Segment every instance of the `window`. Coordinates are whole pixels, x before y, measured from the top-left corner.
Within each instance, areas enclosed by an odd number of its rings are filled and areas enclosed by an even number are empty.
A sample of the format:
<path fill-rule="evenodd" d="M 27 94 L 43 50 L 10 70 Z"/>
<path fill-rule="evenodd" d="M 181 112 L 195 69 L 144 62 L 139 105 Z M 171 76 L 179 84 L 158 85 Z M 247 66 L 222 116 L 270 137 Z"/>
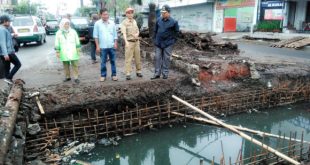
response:
<path fill-rule="evenodd" d="M 13 22 L 13 26 L 17 27 L 18 26 L 31 26 L 33 25 L 33 21 L 31 17 L 19 17 L 21 18 L 16 17 Z"/>

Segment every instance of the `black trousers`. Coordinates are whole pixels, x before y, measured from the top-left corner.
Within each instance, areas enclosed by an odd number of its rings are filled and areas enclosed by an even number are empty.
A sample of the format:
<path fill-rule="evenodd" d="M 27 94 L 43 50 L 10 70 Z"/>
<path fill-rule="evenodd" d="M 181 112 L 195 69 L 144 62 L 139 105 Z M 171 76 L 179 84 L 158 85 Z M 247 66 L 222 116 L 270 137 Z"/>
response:
<path fill-rule="evenodd" d="M 21 66 L 21 64 L 17 56 L 15 55 L 17 54 L 10 54 L 9 56 L 10 60 L 9 61 L 5 61 L 4 56 L 0 56 L 3 64 L 4 66 L 4 77 L 7 79 L 13 79 L 13 77 L 20 68 Z M 12 70 L 11 69 L 11 62 L 14 66 Z"/>

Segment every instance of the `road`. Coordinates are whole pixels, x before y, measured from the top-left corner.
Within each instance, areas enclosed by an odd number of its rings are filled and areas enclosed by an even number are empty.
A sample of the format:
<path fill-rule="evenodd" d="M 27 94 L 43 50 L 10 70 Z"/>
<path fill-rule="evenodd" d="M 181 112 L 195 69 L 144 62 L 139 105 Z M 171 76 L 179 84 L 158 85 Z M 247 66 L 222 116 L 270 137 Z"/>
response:
<path fill-rule="evenodd" d="M 287 63 L 306 63 L 310 64 L 310 54 L 309 50 L 305 51 L 285 48 L 277 48 L 269 47 L 268 45 L 264 44 L 259 44 L 255 43 L 248 41 L 250 42 L 238 42 L 239 49 L 241 50 L 241 56 L 248 57 L 262 63 L 282 63 L 280 62 Z"/>
<path fill-rule="evenodd" d="M 31 88 L 34 87 L 44 87 L 44 86 L 61 84 L 64 77 L 63 74 L 63 67 L 61 62 L 56 58 L 54 48 L 54 35 L 48 35 L 45 44 L 41 45 L 31 44 L 21 47 L 18 56 L 22 64 L 22 68 L 20 70 L 15 76 L 15 78 L 23 79 L 26 83 L 25 87 Z M 238 42 L 241 52 L 241 56 L 249 58 L 256 62 L 269 64 L 272 63 L 310 63 L 310 52 L 289 49 L 268 47 L 268 45 L 252 43 L 250 42 Z M 99 83 L 100 71 L 100 64 L 91 64 L 89 53 L 81 55 L 79 67 L 80 75 L 80 79 L 82 83 Z M 134 76 L 132 81 L 139 81 L 148 80 L 153 75 L 152 71 L 153 67 L 151 62 L 142 59 L 144 77 L 142 79 L 138 79 Z M 124 62 L 123 57 L 117 60 L 117 72 L 120 82 L 125 82 L 125 73 L 123 72 Z M 2 81 L 0 81 L 0 89 L 7 85 Z M 105 82 L 105 84 L 110 84 L 116 82 L 110 81 Z M 107 65 L 108 71 L 110 70 L 109 62 Z M 171 73 L 175 75 L 179 73 Z M 72 82 L 68 82 L 68 84 L 72 84 Z M 118 56 L 122 56 L 120 53 Z"/>
<path fill-rule="evenodd" d="M 45 44 L 41 45 L 33 44 L 27 44 L 26 46 L 22 46 L 17 54 L 22 64 L 21 68 L 14 77 L 16 79 L 21 79 L 26 82 L 25 87 L 28 88 L 38 88 L 46 86 L 53 85 L 62 84 L 64 77 L 63 70 L 63 66 L 61 62 L 56 57 L 54 47 L 54 35 L 48 35 Z M 79 78 L 81 81 L 81 83 L 88 83 L 90 86 L 93 83 L 99 83 L 100 71 L 100 63 L 92 64 L 88 51 L 80 56 L 79 65 Z M 116 63 L 117 73 L 119 80 L 118 82 L 111 81 L 110 75 L 110 64 L 108 61 L 107 66 L 108 71 L 107 80 L 103 83 L 109 85 L 107 84 L 126 82 L 125 78 L 124 67 L 124 58 L 118 58 Z M 136 78 L 133 70 L 132 76 L 133 80 L 130 81 L 142 81 L 149 80 L 153 73 L 153 67 L 151 62 L 142 59 L 143 75 L 145 76 L 142 78 Z M 8 85 L 4 81 L 0 81 L 0 89 Z M 171 71 L 171 77 L 179 73 Z M 72 82 L 67 82 L 64 84 L 74 84 L 72 80 Z M 117 53 L 117 56 L 123 56 L 123 54 Z M 84 44 L 84 48 L 87 49 L 86 47 Z M 100 60 L 98 56 L 96 57 Z"/>

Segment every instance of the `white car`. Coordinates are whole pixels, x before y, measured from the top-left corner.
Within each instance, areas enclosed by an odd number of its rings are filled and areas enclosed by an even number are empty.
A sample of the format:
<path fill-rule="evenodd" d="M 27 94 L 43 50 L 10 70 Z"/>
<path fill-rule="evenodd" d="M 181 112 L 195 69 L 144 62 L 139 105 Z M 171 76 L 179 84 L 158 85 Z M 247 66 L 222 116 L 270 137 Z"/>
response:
<path fill-rule="evenodd" d="M 41 21 L 38 17 L 32 16 L 19 16 L 15 17 L 12 23 L 14 30 L 18 35 L 16 38 L 18 43 L 24 43 L 24 44 L 32 42 L 36 42 L 40 45 L 46 42 L 46 32 L 44 27 Z"/>

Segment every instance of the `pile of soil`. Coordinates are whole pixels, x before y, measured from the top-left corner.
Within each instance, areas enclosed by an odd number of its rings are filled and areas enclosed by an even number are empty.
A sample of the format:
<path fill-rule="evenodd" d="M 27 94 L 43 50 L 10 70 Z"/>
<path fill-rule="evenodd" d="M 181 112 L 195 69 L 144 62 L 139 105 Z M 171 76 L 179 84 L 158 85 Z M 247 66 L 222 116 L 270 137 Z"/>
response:
<path fill-rule="evenodd" d="M 183 56 L 196 56 L 213 57 L 221 54 L 222 55 L 238 55 L 239 53 L 238 45 L 233 43 L 218 39 L 219 38 L 215 39 L 215 34 L 213 33 L 205 33 L 189 32 L 181 31 L 178 36 L 177 41 L 174 46 L 173 54 L 174 53 Z M 152 40 L 149 36 L 147 30 L 143 30 L 141 33 L 142 40 L 141 45 L 141 49 L 147 51 L 154 51 L 154 45 Z"/>

